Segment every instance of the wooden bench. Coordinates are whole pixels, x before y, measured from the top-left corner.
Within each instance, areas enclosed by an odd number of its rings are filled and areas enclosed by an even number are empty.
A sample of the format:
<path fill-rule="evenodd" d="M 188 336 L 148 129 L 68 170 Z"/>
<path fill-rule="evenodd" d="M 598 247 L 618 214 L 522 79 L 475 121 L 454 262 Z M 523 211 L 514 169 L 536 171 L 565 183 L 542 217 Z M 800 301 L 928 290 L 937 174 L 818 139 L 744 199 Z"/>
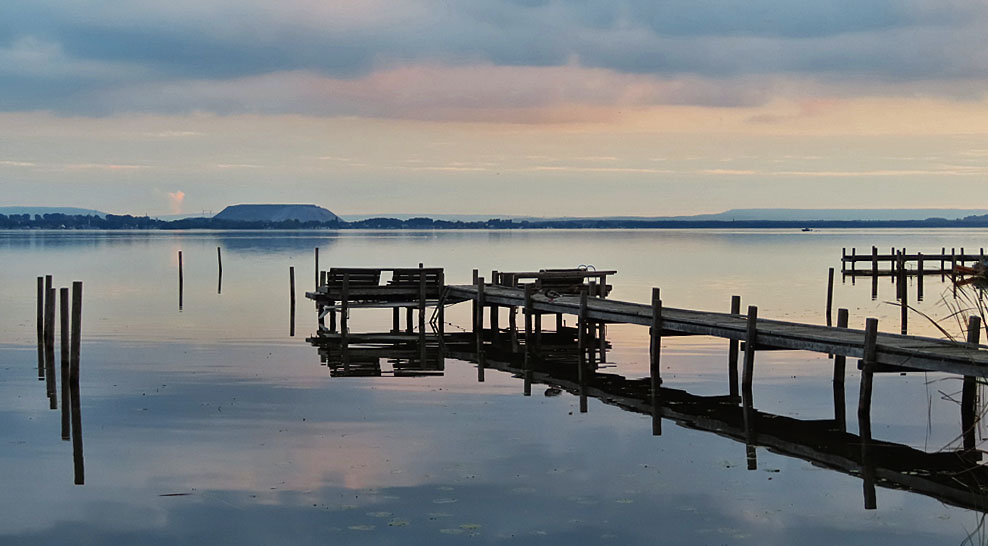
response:
<path fill-rule="evenodd" d="M 545 292 L 551 291 L 561 294 L 578 294 L 585 288 L 589 288 L 591 296 L 607 297 L 612 287 L 606 284 L 606 276 L 617 274 L 617 270 L 605 270 L 597 271 L 578 268 L 572 269 L 542 269 L 537 272 L 501 272 L 492 282 L 496 285 L 512 287 L 518 287 L 523 280 L 530 279 L 534 282 L 537 290 Z"/>

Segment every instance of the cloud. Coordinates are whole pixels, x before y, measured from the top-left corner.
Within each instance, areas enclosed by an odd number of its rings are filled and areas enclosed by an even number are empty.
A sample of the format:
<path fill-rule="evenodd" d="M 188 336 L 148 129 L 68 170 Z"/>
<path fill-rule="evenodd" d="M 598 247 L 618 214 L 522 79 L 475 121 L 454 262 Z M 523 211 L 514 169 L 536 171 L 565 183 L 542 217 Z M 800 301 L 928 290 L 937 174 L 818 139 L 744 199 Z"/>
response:
<path fill-rule="evenodd" d="M 173 192 L 168 192 L 168 196 L 170 207 L 171 212 L 175 214 L 179 214 L 183 212 L 183 206 L 185 197 L 185 193 L 180 190 Z"/>
<path fill-rule="evenodd" d="M 495 0 L 480 2 L 421 0 L 261 1 L 187 0 L 96 3 L 79 0 L 8 0 L 0 29 L 0 110 L 50 110 L 68 114 L 105 115 L 133 111 L 163 113 L 186 111 L 285 113 L 402 117 L 413 111 L 443 119 L 480 119 L 488 115 L 517 114 L 515 105 L 542 94 L 558 111 L 540 106 L 548 119 L 560 119 L 571 105 L 626 105 L 631 95 L 640 103 L 740 106 L 764 103 L 786 92 L 838 92 L 884 96 L 912 93 L 968 100 L 983 97 L 988 73 L 988 52 L 984 40 L 988 6 L 977 0 L 899 0 L 804 2 L 785 0 L 669 0 Z M 565 71 L 589 80 L 575 100 L 569 100 L 579 82 L 559 80 Z M 612 89 L 597 88 L 595 97 L 586 97 L 595 75 L 603 75 Z M 423 104 L 425 91 L 444 107 Z M 469 89 L 463 78 L 490 85 Z M 586 111 L 578 118 L 600 116 Z M 231 105 L 222 99 L 232 91 Z M 418 77 L 435 78 L 431 85 Z"/>

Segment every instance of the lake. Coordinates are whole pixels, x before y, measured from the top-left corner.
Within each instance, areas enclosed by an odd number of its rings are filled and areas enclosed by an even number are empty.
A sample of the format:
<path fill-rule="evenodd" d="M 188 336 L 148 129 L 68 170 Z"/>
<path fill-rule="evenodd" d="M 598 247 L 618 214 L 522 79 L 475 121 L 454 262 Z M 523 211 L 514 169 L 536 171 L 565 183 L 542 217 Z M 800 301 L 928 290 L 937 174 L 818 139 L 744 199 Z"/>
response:
<path fill-rule="evenodd" d="M 958 507 L 927 491 L 906 491 L 879 473 L 875 509 L 866 509 L 862 475 L 827 467 L 811 455 L 828 449 L 801 439 L 792 450 L 759 444 L 752 451 L 727 428 L 703 420 L 720 406 L 689 405 L 696 417 L 662 421 L 662 435 L 653 435 L 652 417 L 620 404 L 649 373 L 647 328 L 609 325 L 607 362 L 597 370 L 621 396 L 590 396 L 582 414 L 578 395 L 553 386 L 568 380 L 547 370 L 529 388 L 511 366 L 487 368 L 482 383 L 470 359 L 446 357 L 441 373 L 401 375 L 385 360 L 377 377 L 333 377 L 307 338 L 317 331 L 316 310 L 303 294 L 315 286 L 314 249 L 319 247 L 320 266 L 444 267 L 448 283 L 469 284 L 472 274 L 581 266 L 615 270 L 611 298 L 648 303 L 651 287 L 661 287 L 664 306 L 728 312 L 732 294 L 759 308 L 759 317 L 824 324 L 828 267 L 837 269 L 833 307 L 848 308 L 853 328 L 876 316 L 882 331 L 899 332 L 894 283 L 880 278 L 875 299 L 868 279 L 840 278 L 841 249 L 899 248 L 934 254 L 944 247 L 976 252 L 988 239 L 988 230 L 612 230 L 536 230 L 528 231 L 435 231 L 150 232 L 0 231 L 0 484 L 0 544 L 438 544 L 442 543 L 577 544 L 987 544 L 983 505 Z M 60 412 L 51 410 L 37 371 L 36 277 L 51 273 L 56 288 L 84 281 L 80 386 L 85 483 L 76 486 L 72 444 L 60 438 Z M 942 374 L 876 375 L 871 434 L 895 452 L 933 454 L 961 448 L 960 378 Z M 786 425 L 787 441 L 835 416 L 831 362 L 826 355 L 793 351 L 759 352 L 754 385 L 755 409 Z M 663 386 L 687 396 L 710 397 L 727 394 L 726 340 L 686 336 L 662 339 Z M 932 321 L 961 337 L 949 284 L 929 275 L 921 303 L 910 278 L 910 334 L 941 336 Z M 354 310 L 349 324 L 353 331 L 386 331 L 392 324 L 387 310 Z M 858 372 L 848 361 L 846 391 L 847 431 L 856 435 Z M 470 304 L 448 308 L 446 332 L 470 330 Z M 290 336 L 289 271 L 294 265 L 297 287 L 296 336 Z M 179 308 L 178 253 L 182 251 L 184 279 Z M 217 275 L 217 246 L 222 251 L 223 277 Z M 976 447 L 985 448 L 979 423 Z"/>

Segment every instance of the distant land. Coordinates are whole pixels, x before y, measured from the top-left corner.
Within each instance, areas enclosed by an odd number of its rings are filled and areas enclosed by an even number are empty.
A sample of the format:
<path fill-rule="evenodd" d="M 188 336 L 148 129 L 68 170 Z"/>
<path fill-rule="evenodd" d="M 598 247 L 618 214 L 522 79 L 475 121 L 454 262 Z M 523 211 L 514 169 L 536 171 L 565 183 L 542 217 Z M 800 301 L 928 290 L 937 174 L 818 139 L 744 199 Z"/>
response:
<path fill-rule="evenodd" d="M 355 215 L 342 218 L 326 208 L 311 204 L 240 204 L 229 206 L 214 216 L 155 218 L 147 216 L 115 215 L 89 209 L 61 207 L 0 206 L 0 229 L 349 229 L 669 229 L 848 228 L 915 228 L 988 227 L 988 209 L 734 209 L 714 214 L 666 217 L 646 217 L 636 216 L 543 218 L 516 216 L 489 217 L 482 215 L 439 215 L 431 217 L 400 214 L 365 217 Z"/>

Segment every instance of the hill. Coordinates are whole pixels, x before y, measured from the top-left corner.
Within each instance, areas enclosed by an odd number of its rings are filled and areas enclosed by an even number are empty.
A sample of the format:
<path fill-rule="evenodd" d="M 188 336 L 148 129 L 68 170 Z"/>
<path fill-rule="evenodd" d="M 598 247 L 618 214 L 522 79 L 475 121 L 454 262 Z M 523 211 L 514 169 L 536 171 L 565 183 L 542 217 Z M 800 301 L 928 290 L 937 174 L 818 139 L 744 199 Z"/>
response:
<path fill-rule="evenodd" d="M 337 215 L 325 208 L 310 204 L 240 204 L 228 206 L 212 218 L 219 220 L 249 222 L 279 222 L 288 221 L 311 222 L 330 222 L 340 220 Z"/>

